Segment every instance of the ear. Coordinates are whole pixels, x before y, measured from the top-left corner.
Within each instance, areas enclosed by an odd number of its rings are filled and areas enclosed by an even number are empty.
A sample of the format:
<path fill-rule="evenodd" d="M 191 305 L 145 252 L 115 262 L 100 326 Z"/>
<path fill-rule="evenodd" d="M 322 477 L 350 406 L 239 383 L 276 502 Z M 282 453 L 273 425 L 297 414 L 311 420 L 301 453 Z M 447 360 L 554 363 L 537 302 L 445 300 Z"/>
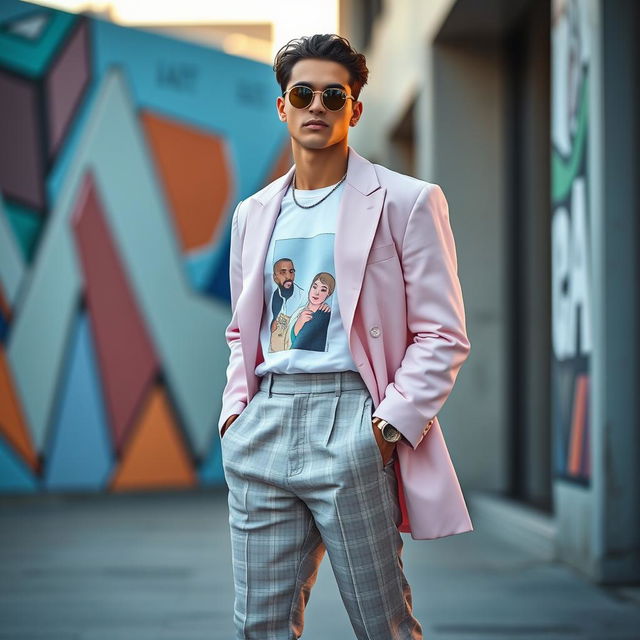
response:
<path fill-rule="evenodd" d="M 278 116 L 279 118 L 282 122 L 286 122 L 286 113 L 284 107 L 285 107 L 285 103 L 284 99 L 280 96 L 279 95 L 276 101 L 276 108 L 278 112 Z"/>
<path fill-rule="evenodd" d="M 355 126 L 359 120 L 362 114 L 363 109 L 363 105 L 361 101 L 357 101 L 353 103 L 353 110 L 352 115 L 350 121 L 350 126 Z"/>

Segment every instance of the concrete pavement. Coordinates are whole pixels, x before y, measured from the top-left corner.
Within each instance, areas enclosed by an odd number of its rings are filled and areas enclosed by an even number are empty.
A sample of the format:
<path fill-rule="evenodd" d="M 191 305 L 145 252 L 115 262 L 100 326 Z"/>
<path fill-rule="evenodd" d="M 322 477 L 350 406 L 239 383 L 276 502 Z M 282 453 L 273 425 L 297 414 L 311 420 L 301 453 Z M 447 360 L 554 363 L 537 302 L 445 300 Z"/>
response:
<path fill-rule="evenodd" d="M 52 496 L 0 497 L 0 640 L 232 640 L 233 589 L 225 493 L 218 491 Z M 539 559 L 477 527 L 474 532 L 431 541 L 415 541 L 405 535 L 404 567 L 413 590 L 414 608 L 428 640 L 640 640 L 640 607 L 618 590 L 604 590 L 588 583 L 566 566 Z M 308 605 L 304 640 L 349 640 L 354 637 L 332 576 L 329 560 L 326 556 Z"/>

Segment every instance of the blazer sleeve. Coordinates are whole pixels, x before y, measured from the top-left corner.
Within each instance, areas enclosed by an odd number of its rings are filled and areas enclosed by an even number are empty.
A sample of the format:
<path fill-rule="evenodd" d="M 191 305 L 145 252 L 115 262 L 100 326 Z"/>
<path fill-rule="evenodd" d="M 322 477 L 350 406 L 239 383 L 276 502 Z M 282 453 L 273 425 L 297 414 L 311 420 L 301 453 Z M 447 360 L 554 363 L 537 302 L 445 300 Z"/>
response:
<path fill-rule="evenodd" d="M 232 317 L 225 331 L 225 338 L 230 351 L 230 355 L 226 373 L 227 382 L 223 391 L 222 402 L 222 408 L 218 424 L 219 433 L 231 414 L 239 414 L 246 408 L 248 392 L 243 367 L 243 359 L 239 328 L 237 318 L 237 302 L 242 290 L 243 283 L 242 266 L 242 238 L 244 234 L 240 234 L 239 225 L 240 208 L 243 201 L 240 201 L 236 207 L 232 216 L 231 231 L 229 273 Z"/>
<path fill-rule="evenodd" d="M 461 286 L 458 278 L 456 249 L 449 219 L 448 204 L 440 185 L 427 183 L 420 193 L 410 213 L 403 238 L 401 259 L 406 299 L 408 328 L 413 337 L 391 383 L 387 387 L 383 398 L 373 413 L 394 425 L 415 449 L 431 427 L 433 420 L 451 392 L 459 370 L 469 353 L 470 345 L 466 332 L 464 307 Z"/>

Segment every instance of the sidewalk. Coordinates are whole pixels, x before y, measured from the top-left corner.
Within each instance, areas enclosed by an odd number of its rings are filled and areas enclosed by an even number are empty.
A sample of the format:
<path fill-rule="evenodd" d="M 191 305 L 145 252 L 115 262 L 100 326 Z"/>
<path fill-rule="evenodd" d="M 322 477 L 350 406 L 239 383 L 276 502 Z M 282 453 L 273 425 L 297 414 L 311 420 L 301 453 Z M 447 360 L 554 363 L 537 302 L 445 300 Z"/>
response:
<path fill-rule="evenodd" d="M 220 492 L 111 495 L 0 497 L 0 640 L 233 640 L 232 614 L 233 591 L 225 493 Z M 405 535 L 404 567 L 413 590 L 415 612 L 428 640 L 638 640 L 640 636 L 640 607 L 616 590 L 603 590 L 587 583 L 568 567 L 539 560 L 478 530 L 433 541 L 415 541 Z M 350 640 L 354 638 L 326 557 L 307 609 L 305 640 Z"/>

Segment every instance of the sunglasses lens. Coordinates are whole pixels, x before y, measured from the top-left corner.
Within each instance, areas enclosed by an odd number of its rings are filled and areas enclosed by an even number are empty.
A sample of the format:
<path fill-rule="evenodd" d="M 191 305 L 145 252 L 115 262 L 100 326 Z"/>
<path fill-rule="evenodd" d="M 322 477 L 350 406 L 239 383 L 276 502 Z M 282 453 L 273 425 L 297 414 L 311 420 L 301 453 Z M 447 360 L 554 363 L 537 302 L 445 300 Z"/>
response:
<path fill-rule="evenodd" d="M 313 92 L 309 87 L 301 86 L 297 86 L 292 88 L 289 92 L 290 101 L 293 106 L 297 108 L 304 108 L 308 106 L 312 101 L 313 97 Z"/>
<path fill-rule="evenodd" d="M 340 110 L 344 106 L 346 99 L 346 94 L 343 90 L 336 88 L 327 88 L 323 93 L 323 101 L 326 108 L 333 111 Z"/>

